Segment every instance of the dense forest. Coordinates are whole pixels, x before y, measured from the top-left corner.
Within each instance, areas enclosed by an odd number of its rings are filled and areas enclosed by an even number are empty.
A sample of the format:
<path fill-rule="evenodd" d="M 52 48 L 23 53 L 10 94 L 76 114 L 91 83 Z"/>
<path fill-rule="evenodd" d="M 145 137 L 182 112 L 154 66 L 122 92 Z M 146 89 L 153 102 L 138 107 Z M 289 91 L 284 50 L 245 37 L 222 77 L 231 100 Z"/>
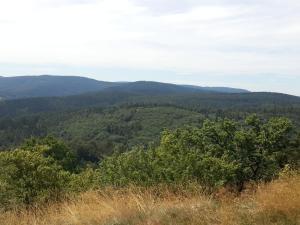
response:
<path fill-rule="evenodd" d="M 159 92 L 160 86 L 144 85 L 128 90 L 121 90 L 115 91 L 109 90 L 93 93 L 63 97 L 32 98 L 0 101 L 0 149 L 4 150 L 14 148 L 21 144 L 26 138 L 51 136 L 64 140 L 83 161 L 97 162 L 104 156 L 110 154 L 114 151 L 126 151 L 135 146 L 145 146 L 158 144 L 161 132 L 167 129 L 171 130 L 185 126 L 201 127 L 205 119 L 217 120 L 227 118 L 241 121 L 248 115 L 254 113 L 265 119 L 276 116 L 282 116 L 290 118 L 297 130 L 300 126 L 300 98 L 283 94 L 267 93 L 184 93 L 164 90 Z"/>

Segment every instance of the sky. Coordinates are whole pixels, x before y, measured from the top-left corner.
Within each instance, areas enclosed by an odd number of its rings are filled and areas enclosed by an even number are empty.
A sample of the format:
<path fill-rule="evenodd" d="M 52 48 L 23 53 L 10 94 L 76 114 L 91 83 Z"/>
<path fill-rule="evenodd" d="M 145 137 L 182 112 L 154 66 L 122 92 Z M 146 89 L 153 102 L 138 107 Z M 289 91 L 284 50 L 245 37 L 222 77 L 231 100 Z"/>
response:
<path fill-rule="evenodd" d="M 294 0 L 0 0 L 0 76 L 38 75 L 43 74 L 84 76 L 100 80 L 119 81 L 151 80 L 174 83 L 207 86 L 227 86 L 247 89 L 254 91 L 268 91 L 281 92 L 300 96 L 300 0 Z"/>

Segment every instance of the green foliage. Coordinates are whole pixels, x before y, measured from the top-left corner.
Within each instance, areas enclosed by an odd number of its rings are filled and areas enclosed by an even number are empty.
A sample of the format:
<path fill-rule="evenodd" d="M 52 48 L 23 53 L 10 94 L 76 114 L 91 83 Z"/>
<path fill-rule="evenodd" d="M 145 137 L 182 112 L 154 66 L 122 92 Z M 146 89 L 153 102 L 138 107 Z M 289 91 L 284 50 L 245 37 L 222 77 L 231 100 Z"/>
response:
<path fill-rule="evenodd" d="M 69 173 L 65 171 L 50 157 L 45 157 L 39 153 L 41 151 L 30 151 L 18 149 L 13 151 L 0 153 L 0 203 L 2 207 L 11 207 L 17 204 L 31 204 L 35 202 L 45 202 L 45 201 L 58 199 L 64 192 L 69 179 Z"/>
<path fill-rule="evenodd" d="M 160 133 L 165 129 L 175 129 L 184 125 L 197 126 L 202 123 L 204 119 L 228 118 L 241 121 L 250 113 L 256 113 L 263 118 L 267 119 L 274 116 L 284 116 L 292 120 L 296 127 L 300 128 L 300 98 L 276 93 L 246 93 L 242 94 L 202 93 L 175 93 L 165 94 L 154 92 L 143 92 L 133 93 L 124 91 L 106 92 L 59 98 L 32 98 L 0 102 L 0 150 L 15 149 L 26 139 L 32 137 L 44 137 L 48 135 L 61 139 L 69 145 L 74 152 L 78 154 L 81 164 L 90 161 L 96 163 L 104 157 L 111 154 L 116 149 L 123 151 L 138 145 L 146 145 L 150 142 L 159 143 Z"/>
<path fill-rule="evenodd" d="M 156 176 L 153 165 L 155 158 L 153 155 L 153 150 L 148 150 L 147 152 L 143 149 L 138 148 L 129 152 L 121 153 L 123 154 L 116 153 L 102 161 L 99 168 L 100 174 L 100 183 L 106 185 L 111 184 L 117 186 L 123 186 L 131 184 L 142 185 L 150 185 L 156 182 L 155 176 Z"/>
<path fill-rule="evenodd" d="M 26 140 L 24 144 L 21 147 L 22 149 L 35 152 L 35 151 L 39 152 L 45 157 L 49 157 L 53 158 L 56 162 L 57 164 L 61 165 L 63 169 L 70 171 L 74 171 L 76 168 L 76 162 L 77 164 L 75 153 L 71 151 L 71 149 L 63 142 L 50 136 L 47 136 L 49 137 L 39 139 L 37 138 L 33 138 Z"/>
<path fill-rule="evenodd" d="M 165 131 L 162 135 L 160 144 L 157 148 L 148 150 L 138 149 L 122 154 L 116 154 L 104 160 L 100 165 L 101 176 L 102 182 L 119 186 L 127 185 L 131 183 L 142 185 L 149 185 L 159 183 L 186 183 L 192 181 L 196 181 L 204 186 L 213 188 L 225 185 L 235 185 L 239 190 L 243 189 L 245 182 L 262 180 L 266 181 L 272 179 L 288 161 L 286 156 L 291 152 L 285 152 L 291 145 L 291 123 L 288 119 L 282 118 L 273 118 L 265 122 L 261 121 L 257 116 L 253 115 L 246 119 L 245 124 L 240 124 L 228 119 L 217 121 L 205 121 L 201 128 L 193 127 L 182 128 L 174 131 Z"/>
<path fill-rule="evenodd" d="M 289 153 L 284 151 L 291 146 L 291 136 L 292 124 L 287 118 L 273 118 L 264 124 L 255 116 L 251 116 L 246 119 L 246 124 L 248 127 L 236 133 L 235 137 L 236 149 L 233 153 L 234 158 L 240 163 L 240 168 L 238 172 L 237 181 L 242 186 L 245 181 L 252 180 L 269 180 L 278 174 L 279 170 L 287 163 L 286 157 Z"/>
<path fill-rule="evenodd" d="M 74 174 L 76 173 L 71 174 L 70 181 L 68 189 L 68 191 L 72 193 L 76 193 L 93 189 L 95 189 L 99 188 L 99 184 L 100 176 L 99 171 L 91 168 L 87 168 L 78 173 Z"/>
<path fill-rule="evenodd" d="M 129 151 L 125 151 L 120 147 L 120 151 L 108 156 L 104 157 L 97 168 L 95 164 L 77 160 L 72 149 L 61 141 L 51 137 L 39 139 L 35 138 L 28 139 L 19 149 L 0 153 L 0 205 L 6 208 L 21 204 L 29 205 L 38 202 L 46 202 L 50 200 L 58 200 L 63 196 L 109 185 L 120 187 L 129 185 L 150 186 L 161 184 L 174 185 L 183 185 L 195 182 L 209 190 L 228 185 L 235 187 L 241 191 L 246 182 L 268 181 L 277 176 L 282 169 L 288 164 L 293 169 L 299 167 L 300 143 L 300 136 L 293 132 L 293 128 L 290 120 L 280 117 L 262 120 L 257 115 L 251 115 L 242 122 L 228 119 L 206 120 L 201 124 L 201 117 L 197 118 L 194 125 L 176 129 L 163 131 L 159 144 L 136 147 Z M 125 124 L 134 119 L 141 118 L 136 110 L 122 112 L 118 115 Z M 125 131 L 128 127 L 124 128 L 122 122 L 118 127 L 111 120 L 109 128 L 109 132 L 117 133 Z M 82 149 L 82 154 L 90 158 L 89 144 Z M 144 126 L 150 126 L 156 122 L 154 120 L 145 121 Z M 154 111 L 141 109 L 144 115 Z M 187 121 L 185 119 L 178 116 L 178 120 Z M 124 134 L 128 137 L 134 133 Z M 164 122 L 168 123 L 167 115 Z"/>
<path fill-rule="evenodd" d="M 91 168 L 87 167 L 86 169 L 80 168 L 80 172 L 78 172 L 79 168 L 76 168 L 76 163 L 74 155 L 68 147 L 62 142 L 51 137 L 41 139 L 33 138 L 28 140 L 18 149 L 2 152 L 0 154 L 0 208 L 10 208 L 22 205 L 31 205 L 40 202 L 56 201 L 71 194 L 99 187 L 99 172 Z"/>

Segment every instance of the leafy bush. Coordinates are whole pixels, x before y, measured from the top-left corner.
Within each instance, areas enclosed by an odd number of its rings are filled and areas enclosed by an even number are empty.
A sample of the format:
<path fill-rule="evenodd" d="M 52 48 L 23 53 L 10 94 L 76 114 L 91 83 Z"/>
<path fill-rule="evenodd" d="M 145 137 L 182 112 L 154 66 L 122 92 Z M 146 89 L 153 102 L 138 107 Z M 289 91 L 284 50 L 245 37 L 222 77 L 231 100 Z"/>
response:
<path fill-rule="evenodd" d="M 160 144 L 157 148 L 148 150 L 138 149 L 122 154 L 116 154 L 107 158 L 100 164 L 101 180 L 104 184 L 112 184 L 118 186 L 122 186 L 130 184 L 145 185 L 150 185 L 158 183 L 184 183 L 192 181 L 196 181 L 204 186 L 212 188 L 227 185 L 232 185 L 236 187 L 241 191 L 244 187 L 245 182 L 262 180 L 265 181 L 272 179 L 288 161 L 288 156 L 293 151 L 297 151 L 294 146 L 292 147 L 291 122 L 287 119 L 283 118 L 274 118 L 267 121 L 262 121 L 257 116 L 253 115 L 247 118 L 243 124 L 239 124 L 234 121 L 226 119 L 218 121 L 205 121 L 201 128 L 196 128 L 190 127 L 178 129 L 174 131 L 165 131 L 162 135 Z"/>
<path fill-rule="evenodd" d="M 57 199 L 62 196 L 69 180 L 69 173 L 65 171 L 51 158 L 42 156 L 39 151 L 33 152 L 18 149 L 13 151 L 0 153 L 0 203 L 2 207 L 10 207 L 19 204 L 31 204 L 35 202 L 43 202 Z"/>
<path fill-rule="evenodd" d="M 111 184 L 117 186 L 123 186 L 131 184 L 142 185 L 149 185 L 153 184 L 157 182 L 155 167 L 155 161 L 156 157 L 152 154 L 155 154 L 155 151 L 151 150 L 145 151 L 144 149 L 136 148 L 134 150 L 120 154 L 116 153 L 102 161 L 99 168 L 100 176 L 100 183 L 103 185 Z"/>
<path fill-rule="evenodd" d="M 22 149 L 30 151 L 38 151 L 45 157 L 49 157 L 53 158 L 56 162 L 57 163 L 62 166 L 62 168 L 68 171 L 72 171 L 76 170 L 77 164 L 75 153 L 71 151 L 71 149 L 63 142 L 57 139 L 50 136 L 49 136 L 45 138 L 33 138 L 26 140 L 24 144 L 21 147 Z"/>
<path fill-rule="evenodd" d="M 60 200 L 63 197 L 69 196 L 71 193 L 75 193 L 99 187 L 99 172 L 91 168 L 80 168 L 80 173 L 76 163 L 76 157 L 68 147 L 62 142 L 51 137 L 40 139 L 33 138 L 28 140 L 18 149 L 11 151 L 0 152 L 0 208 L 8 208 L 23 205 L 30 205 L 34 203 Z"/>
<path fill-rule="evenodd" d="M 75 173 L 71 174 L 68 191 L 72 193 L 76 193 L 99 188 L 99 171 L 96 170 L 91 168 L 87 168 L 83 170 L 80 173 L 76 174 Z"/>

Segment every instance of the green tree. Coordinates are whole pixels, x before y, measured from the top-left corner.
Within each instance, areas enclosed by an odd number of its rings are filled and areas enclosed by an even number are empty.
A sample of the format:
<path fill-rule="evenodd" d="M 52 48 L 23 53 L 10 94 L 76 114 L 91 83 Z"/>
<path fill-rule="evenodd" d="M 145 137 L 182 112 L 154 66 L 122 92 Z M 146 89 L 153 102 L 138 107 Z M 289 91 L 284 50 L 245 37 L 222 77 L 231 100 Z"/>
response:
<path fill-rule="evenodd" d="M 278 175 L 279 170 L 289 163 L 290 149 L 297 149 L 297 142 L 293 140 L 291 121 L 285 118 L 273 118 L 267 121 L 262 121 L 255 115 L 250 115 L 243 124 L 227 119 L 212 121 L 208 120 L 204 122 L 202 128 L 194 127 L 187 127 L 171 131 L 165 131 L 162 135 L 160 144 L 156 149 L 142 150 L 135 150 L 121 154 L 116 154 L 104 160 L 100 165 L 100 169 L 102 180 L 106 183 L 117 185 L 125 185 L 131 183 L 145 185 L 160 183 L 186 183 L 192 181 L 196 181 L 206 187 L 213 188 L 225 185 L 231 185 L 243 190 L 245 182 L 262 180 L 267 181 Z"/>
<path fill-rule="evenodd" d="M 73 171 L 76 169 L 77 165 L 77 161 L 75 153 L 62 141 L 50 136 L 49 136 L 45 138 L 33 138 L 26 140 L 24 144 L 21 146 L 21 150 L 22 149 L 35 152 L 35 151 L 39 151 L 44 157 L 49 157 L 53 158 L 56 162 L 57 163 L 62 166 L 62 168 L 68 171 Z"/>
<path fill-rule="evenodd" d="M 123 153 L 114 153 L 112 156 L 108 157 L 100 163 L 99 174 L 100 172 L 100 182 L 105 185 L 123 186 L 131 184 L 142 185 L 150 185 L 155 183 L 154 176 L 155 176 L 154 172 L 153 161 L 152 150 L 145 151 L 145 149 L 137 148 L 131 151 Z"/>
<path fill-rule="evenodd" d="M 291 121 L 285 118 L 273 118 L 264 123 L 255 115 L 251 115 L 245 120 L 246 126 L 235 134 L 235 141 L 236 147 L 232 153 L 233 159 L 237 161 L 240 166 L 237 175 L 237 182 L 240 189 L 243 189 L 244 183 L 250 180 L 256 181 L 259 180 L 269 180 L 278 174 L 279 170 L 283 168 L 288 161 L 288 155 L 291 153 L 287 150 L 291 147 L 292 137 L 291 135 L 292 127 Z"/>
<path fill-rule="evenodd" d="M 38 150 L 33 152 L 21 149 L 12 151 L 0 153 L 0 201 L 1 205 L 9 207 L 18 204 L 31 204 L 40 201 L 44 202 L 45 201 L 58 199 L 65 192 L 69 178 L 69 173 L 63 170 L 61 166 L 56 163 L 53 158 L 42 156 Z"/>

